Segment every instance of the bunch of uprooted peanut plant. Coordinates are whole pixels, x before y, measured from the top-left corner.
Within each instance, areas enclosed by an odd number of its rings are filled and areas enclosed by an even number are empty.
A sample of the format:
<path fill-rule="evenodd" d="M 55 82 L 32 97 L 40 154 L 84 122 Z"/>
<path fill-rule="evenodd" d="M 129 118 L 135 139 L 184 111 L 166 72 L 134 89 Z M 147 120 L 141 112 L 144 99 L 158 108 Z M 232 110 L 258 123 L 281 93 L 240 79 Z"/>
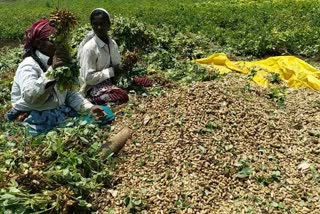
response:
<path fill-rule="evenodd" d="M 134 67 L 134 66 L 138 61 L 138 53 L 135 51 L 132 52 L 128 51 L 122 55 L 122 68 L 120 68 L 124 71 L 122 72 L 118 75 L 112 80 L 116 83 L 115 84 L 122 88 L 128 88 L 131 84 L 132 81 L 131 80 L 134 75 L 132 71 Z"/>
<path fill-rule="evenodd" d="M 138 59 L 138 53 L 135 51 L 131 52 L 129 51 L 125 53 L 123 59 L 123 69 L 128 72 L 132 70 L 134 65 L 137 63 Z"/>
<path fill-rule="evenodd" d="M 79 68 L 76 61 L 77 60 L 73 60 L 70 55 L 71 51 L 71 32 L 77 24 L 77 19 L 70 11 L 57 9 L 51 13 L 50 22 L 56 27 L 57 31 L 53 36 L 52 40 L 55 44 L 56 48 L 56 51 L 65 52 L 64 55 L 68 57 L 67 64 L 61 67 L 56 68 L 52 71 L 48 72 L 47 75 L 50 78 L 58 79 L 57 86 L 60 91 L 69 90 L 74 90 L 78 87 L 79 83 L 78 84 Z"/>

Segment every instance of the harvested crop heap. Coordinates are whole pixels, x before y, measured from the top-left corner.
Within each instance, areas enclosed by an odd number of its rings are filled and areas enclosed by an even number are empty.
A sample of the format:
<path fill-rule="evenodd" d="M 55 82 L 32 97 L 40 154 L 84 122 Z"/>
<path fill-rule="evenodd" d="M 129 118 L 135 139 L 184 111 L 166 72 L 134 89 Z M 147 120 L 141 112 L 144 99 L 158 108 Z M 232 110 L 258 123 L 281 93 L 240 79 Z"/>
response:
<path fill-rule="evenodd" d="M 179 88 L 168 91 L 166 96 L 131 99 L 132 104 L 116 114 L 119 122 L 134 127 L 132 141 L 119 156 L 118 168 L 114 174 L 114 187 L 96 195 L 96 202 L 101 210 L 113 209 L 117 213 L 123 213 L 145 210 L 149 213 L 221 213 L 277 213 L 290 212 L 303 213 L 320 212 L 319 184 L 320 150 L 319 130 L 320 126 L 319 100 L 317 92 L 309 90 L 287 90 L 284 106 L 280 106 L 268 96 L 272 90 L 252 84 L 242 76 L 235 74 L 229 74 L 214 81 L 196 83 L 185 88 Z"/>
<path fill-rule="evenodd" d="M 47 76 L 58 80 L 57 86 L 60 91 L 77 89 L 78 83 L 79 69 L 76 61 L 70 57 L 71 49 L 70 41 L 71 39 L 71 33 L 72 29 L 76 26 L 77 20 L 74 15 L 70 12 L 66 10 L 57 10 L 51 13 L 50 21 L 54 23 L 57 30 L 57 33 L 54 35 L 53 39 L 56 46 L 56 52 L 64 52 L 64 55 L 68 56 L 69 63 L 64 66 L 57 68 L 50 72 L 48 72 Z"/>

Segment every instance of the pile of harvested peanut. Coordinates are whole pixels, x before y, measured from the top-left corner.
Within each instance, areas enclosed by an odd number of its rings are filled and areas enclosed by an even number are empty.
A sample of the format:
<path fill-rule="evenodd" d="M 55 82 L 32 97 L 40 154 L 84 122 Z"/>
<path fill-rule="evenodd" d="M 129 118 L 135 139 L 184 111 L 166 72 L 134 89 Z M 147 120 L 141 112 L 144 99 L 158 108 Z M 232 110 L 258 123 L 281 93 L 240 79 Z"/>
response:
<path fill-rule="evenodd" d="M 117 128 L 128 124 L 133 130 L 133 136 L 117 159 L 116 169 L 113 175 L 113 187 L 95 194 L 93 204 L 99 208 L 99 213 L 111 212 L 118 213 L 136 212 L 147 213 L 320 213 L 320 98 L 319 93 L 306 89 L 299 90 L 287 89 L 284 107 L 280 107 L 267 97 L 270 89 L 258 86 L 236 74 L 230 74 L 214 81 L 195 83 L 189 86 L 170 89 L 162 96 L 154 97 L 150 96 L 143 98 L 132 95 L 130 103 L 117 112 Z"/>

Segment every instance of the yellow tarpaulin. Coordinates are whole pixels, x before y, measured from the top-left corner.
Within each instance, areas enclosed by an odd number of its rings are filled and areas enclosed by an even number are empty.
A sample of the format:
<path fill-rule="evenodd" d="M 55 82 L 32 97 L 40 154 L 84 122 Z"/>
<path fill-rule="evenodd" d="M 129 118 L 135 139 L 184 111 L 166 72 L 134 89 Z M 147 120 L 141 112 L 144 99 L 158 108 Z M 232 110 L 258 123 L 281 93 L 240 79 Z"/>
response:
<path fill-rule="evenodd" d="M 232 71 L 235 71 L 247 74 L 255 70 L 256 72 L 252 80 L 258 84 L 264 86 L 268 86 L 269 83 L 267 79 L 268 76 L 273 73 L 278 73 L 282 80 L 283 80 L 287 83 L 289 87 L 296 88 L 303 88 L 307 87 L 315 90 L 320 91 L 320 71 L 304 61 L 296 57 L 292 56 L 284 56 L 270 57 L 266 59 L 262 60 L 254 61 L 250 62 L 246 61 L 230 61 L 227 56 L 223 53 L 217 53 L 205 58 L 195 60 L 197 63 L 204 64 L 211 66 L 218 70 L 219 72 L 224 73 Z"/>

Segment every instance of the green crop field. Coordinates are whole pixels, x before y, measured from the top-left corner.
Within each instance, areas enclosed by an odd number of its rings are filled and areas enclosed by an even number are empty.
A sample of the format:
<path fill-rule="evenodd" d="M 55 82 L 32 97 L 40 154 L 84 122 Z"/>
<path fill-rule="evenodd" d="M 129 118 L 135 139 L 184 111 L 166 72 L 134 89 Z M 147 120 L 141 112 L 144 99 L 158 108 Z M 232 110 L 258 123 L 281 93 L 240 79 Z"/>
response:
<path fill-rule="evenodd" d="M 133 17 L 144 23 L 159 26 L 168 25 L 179 31 L 199 33 L 205 35 L 212 41 L 218 44 L 232 49 L 235 54 L 246 55 L 250 54 L 256 56 L 275 55 L 285 53 L 307 56 L 316 56 L 319 52 L 318 48 L 320 31 L 320 2 L 316 0 L 277 0 L 235 1 L 215 0 L 217 1 L 198 1 L 194 0 L 176 1 L 156 1 L 142 0 L 138 2 L 133 0 L 123 1 L 118 0 L 102 1 L 86 1 L 82 0 L 78 1 L 70 0 L 66 1 L 48 0 L 39 0 L 37 1 L 27 0 L 5 1 L 0 4 L 0 39 L 22 39 L 24 30 L 34 21 L 42 17 L 46 17 L 54 8 L 58 7 L 70 9 L 76 13 L 80 20 L 81 24 L 88 23 L 88 14 L 96 7 L 104 7 L 114 16 Z"/>

